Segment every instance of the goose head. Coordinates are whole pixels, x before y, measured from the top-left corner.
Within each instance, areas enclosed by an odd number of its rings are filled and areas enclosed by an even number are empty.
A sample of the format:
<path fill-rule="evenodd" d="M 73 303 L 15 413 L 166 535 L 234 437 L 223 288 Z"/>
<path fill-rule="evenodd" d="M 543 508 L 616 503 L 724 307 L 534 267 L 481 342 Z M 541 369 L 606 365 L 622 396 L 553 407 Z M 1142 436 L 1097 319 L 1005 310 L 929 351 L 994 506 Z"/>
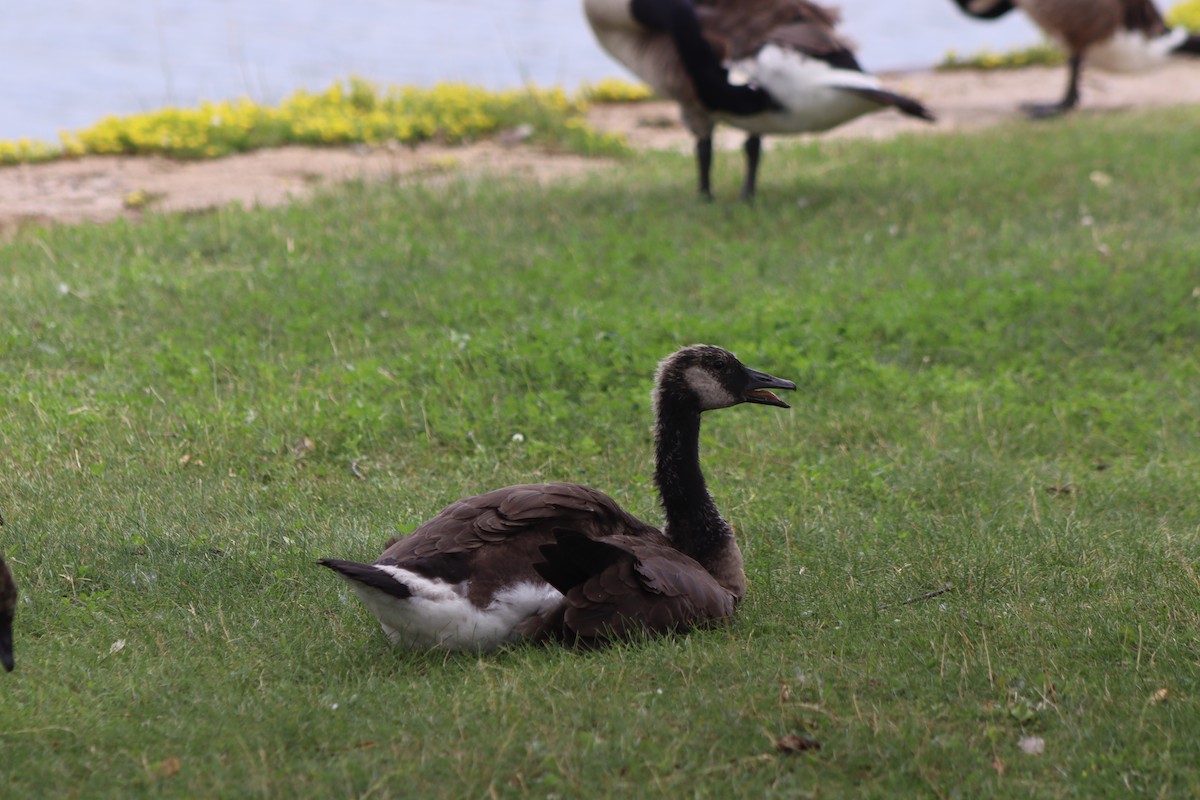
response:
<path fill-rule="evenodd" d="M 796 390 L 796 383 L 745 366 L 735 355 L 724 349 L 710 345 L 698 344 L 685 347 L 660 361 L 656 381 L 656 402 L 660 405 L 693 408 L 699 412 L 734 406 L 744 402 L 790 408 L 770 390 Z"/>
<path fill-rule="evenodd" d="M 18 596 L 16 586 L 11 573 L 3 558 L 0 558 L 0 662 L 7 671 L 12 671 L 14 667 L 12 644 L 12 623 Z"/>

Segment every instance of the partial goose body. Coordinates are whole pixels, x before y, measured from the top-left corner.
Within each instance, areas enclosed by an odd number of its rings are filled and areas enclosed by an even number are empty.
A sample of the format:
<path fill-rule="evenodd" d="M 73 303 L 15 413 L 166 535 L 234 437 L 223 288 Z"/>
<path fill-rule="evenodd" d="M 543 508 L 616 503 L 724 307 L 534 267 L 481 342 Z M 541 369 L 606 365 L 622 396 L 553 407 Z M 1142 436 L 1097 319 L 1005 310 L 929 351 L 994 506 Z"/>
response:
<path fill-rule="evenodd" d="M 606 494 L 575 484 L 549 483 L 512 486 L 454 502 L 410 534 L 388 547 L 372 565 L 324 559 L 321 563 L 340 573 L 380 623 L 393 644 L 410 648 L 491 649 L 527 636 L 536 637 L 542 622 L 562 601 L 562 595 L 537 572 L 534 565 L 544 559 L 539 546 L 555 542 L 555 530 L 578 530 L 599 538 L 613 531 L 641 537 L 657 532 L 625 512 Z"/>
<path fill-rule="evenodd" d="M 656 380 L 656 478 L 667 522 L 663 531 L 635 518 L 604 493 L 577 484 L 553 483 L 511 486 L 454 502 L 411 534 L 391 544 L 373 564 L 327 559 L 318 562 L 340 574 L 375 616 L 392 643 L 406 647 L 487 650 L 521 639 L 557 639 L 579 644 L 594 644 L 638 630 L 654 633 L 685 629 L 729 616 L 746 589 L 741 556 L 730 526 L 720 517 L 700 472 L 698 444 L 701 412 L 748 402 L 786 407 L 769 389 L 795 389 L 793 383 L 747 368 L 726 350 L 697 344 L 663 359 Z"/>
<path fill-rule="evenodd" d="M 12 629 L 12 625 L 18 599 L 17 587 L 11 571 L 4 559 L 0 556 L 0 662 L 6 670 L 11 672 L 14 668 Z"/>
<path fill-rule="evenodd" d="M 575 646 L 594 647 L 607 641 L 641 634 L 680 631 L 731 618 L 742 594 L 721 582 L 698 563 L 660 536 L 639 537 L 624 535 L 595 538 L 567 530 L 556 532 L 555 543 L 541 545 L 544 561 L 535 565 L 539 573 L 562 594 L 562 600 L 543 626 L 548 634 Z M 729 560 L 741 572 L 740 553 L 730 551 Z"/>
<path fill-rule="evenodd" d="M 718 121 L 749 132 L 745 146 L 747 169 L 741 196 L 749 199 L 755 194 L 762 135 L 825 131 L 867 113 L 890 108 L 931 121 L 933 115 L 916 100 L 885 90 L 877 78 L 862 71 L 847 43 L 836 34 L 837 14 L 805 0 L 584 0 L 585 12 L 599 43 L 615 58 L 662 95 L 680 103 L 683 121 L 696 138 L 700 193 L 711 197 L 712 134 Z M 698 91 L 693 57 L 687 55 L 678 29 L 698 30 L 710 62 L 719 63 L 722 76 L 729 85 L 760 92 L 770 100 L 755 107 L 726 108 L 706 101 L 706 93 Z M 668 20 L 664 28 L 650 25 L 648 7 L 663 10 L 654 20 Z"/>
<path fill-rule="evenodd" d="M 967 14 L 984 19 L 993 19 L 1019 7 L 1052 39 L 1069 54 L 1069 77 L 1065 95 L 1058 103 L 1024 105 L 1025 110 L 1036 119 L 1059 115 L 1076 107 L 1080 99 L 1080 79 L 1084 62 L 1113 73 L 1145 72 L 1160 67 L 1177 55 L 1200 55 L 1200 37 L 1193 36 L 1184 28 L 1169 28 L 1162 16 L 1151 0 L 954 0 Z"/>
<path fill-rule="evenodd" d="M 841 68 L 792 48 L 767 44 L 752 56 L 731 63 L 731 79 L 762 86 L 778 100 L 780 107 L 749 116 L 737 116 L 722 112 L 712 114 L 717 120 L 753 134 L 788 134 L 826 131 L 866 114 L 891 106 L 900 107 L 906 99 L 887 92 L 876 77 L 859 70 Z M 913 110 L 915 116 L 926 116 L 928 112 Z"/>

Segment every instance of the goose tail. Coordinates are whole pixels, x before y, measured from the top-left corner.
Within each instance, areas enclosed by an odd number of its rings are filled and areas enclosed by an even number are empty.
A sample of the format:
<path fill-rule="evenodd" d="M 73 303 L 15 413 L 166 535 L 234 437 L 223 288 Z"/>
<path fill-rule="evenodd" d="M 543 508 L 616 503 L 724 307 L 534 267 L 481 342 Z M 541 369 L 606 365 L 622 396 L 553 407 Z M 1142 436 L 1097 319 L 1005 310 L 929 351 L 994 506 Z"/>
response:
<path fill-rule="evenodd" d="M 1174 48 L 1173 52 L 1193 56 L 1200 56 L 1200 35 L 1190 34 L 1178 45 Z"/>
<path fill-rule="evenodd" d="M 847 91 L 884 106 L 894 107 L 903 114 L 932 122 L 936 121 L 936 117 L 925 106 L 915 99 L 880 88 L 862 87 L 841 87 L 843 91 Z"/>
<path fill-rule="evenodd" d="M 336 572 L 353 586 L 359 586 L 375 589 L 397 599 L 407 599 L 413 595 L 411 588 L 396 577 L 391 570 L 375 565 L 336 559 L 321 559 L 316 562 Z"/>

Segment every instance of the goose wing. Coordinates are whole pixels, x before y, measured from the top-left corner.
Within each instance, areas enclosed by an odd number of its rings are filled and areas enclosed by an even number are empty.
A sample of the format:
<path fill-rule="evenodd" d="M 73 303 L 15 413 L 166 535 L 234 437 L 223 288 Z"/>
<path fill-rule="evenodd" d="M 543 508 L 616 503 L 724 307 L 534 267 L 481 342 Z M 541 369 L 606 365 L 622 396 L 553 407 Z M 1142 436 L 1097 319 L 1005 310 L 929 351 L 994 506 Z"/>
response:
<path fill-rule="evenodd" d="M 837 67 L 861 71 L 848 42 L 834 32 L 840 17 L 836 11 L 805 0 L 699 0 L 697 10 L 707 39 L 724 47 L 726 58 L 735 60 L 751 56 L 768 44 L 776 44 L 828 62 Z"/>
<path fill-rule="evenodd" d="M 1141 31 L 1150 36 L 1159 36 L 1167 32 L 1169 28 L 1161 13 L 1152 0 L 1124 0 L 1124 28 L 1133 31 Z"/>
<path fill-rule="evenodd" d="M 596 536 L 624 533 L 637 534 L 655 530 L 626 512 L 611 498 L 599 491 L 576 484 L 549 483 L 511 486 L 455 501 L 408 536 L 394 542 L 379 559 L 402 559 L 475 550 L 485 545 L 511 541 L 513 538 L 541 531 L 549 542 L 555 528 L 568 527 Z"/>
<path fill-rule="evenodd" d="M 596 490 L 575 484 L 551 483 L 512 486 L 456 501 L 408 535 L 391 544 L 376 561 L 377 565 L 396 566 L 455 585 L 468 580 L 471 600 L 485 605 L 497 590 L 516 583 L 540 580 L 532 565 L 540 559 L 540 545 L 553 541 L 556 528 L 569 527 L 595 537 L 657 534 L 657 530 L 624 511 L 612 498 Z"/>
<path fill-rule="evenodd" d="M 540 547 L 544 560 L 534 566 L 540 575 L 566 597 L 555 618 L 549 621 L 550 633 L 575 643 L 593 646 L 608 640 L 624 638 L 637 633 L 660 633 L 685 630 L 733 615 L 734 599 L 700 564 L 657 536 L 646 538 L 619 536 L 597 539 L 578 531 L 557 529 L 554 541 Z"/>

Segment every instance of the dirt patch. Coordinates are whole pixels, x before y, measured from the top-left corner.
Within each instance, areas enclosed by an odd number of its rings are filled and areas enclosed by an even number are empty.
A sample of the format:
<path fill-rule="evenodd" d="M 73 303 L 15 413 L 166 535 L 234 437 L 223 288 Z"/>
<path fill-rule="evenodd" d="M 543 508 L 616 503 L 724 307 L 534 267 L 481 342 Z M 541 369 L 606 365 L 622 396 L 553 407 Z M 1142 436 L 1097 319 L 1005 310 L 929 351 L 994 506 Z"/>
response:
<path fill-rule="evenodd" d="M 289 147 L 200 162 L 178 162 L 156 157 L 94 157 L 44 164 L 0 168 L 0 236 L 27 224 L 110 220 L 119 217 L 136 217 L 147 207 L 159 211 L 197 211 L 236 202 L 245 206 L 278 204 L 309 195 L 319 185 L 351 180 L 422 181 L 489 174 L 519 175 L 543 182 L 611 167 L 613 162 L 545 152 L 529 146 L 490 142 L 464 147 L 438 146 L 328 149 Z M 887 76 L 888 87 L 918 97 L 938 115 L 938 123 L 930 124 L 889 112 L 863 117 L 822 137 L 886 139 L 906 132 L 923 133 L 978 130 L 1019 116 L 1020 102 L 1057 100 L 1067 81 L 1065 68 L 1032 68 L 1018 71 L 914 73 Z M 1085 72 L 1083 113 L 1104 113 L 1119 109 L 1200 103 L 1200 63 L 1179 62 L 1146 76 L 1115 76 Z M 588 115 L 597 129 L 624 133 L 633 147 L 688 152 L 694 146 L 672 103 L 595 106 Z M 716 146 L 726 149 L 739 147 L 744 135 L 725 127 L 719 131 Z"/>
<path fill-rule="evenodd" d="M 210 161 L 182 162 L 156 157 L 99 156 L 35 165 L 23 165 L 0 169 L 0 234 L 23 225 L 56 222 L 105 221 L 123 216 L 135 217 L 148 207 L 158 211 L 196 211 L 238 202 L 244 206 L 276 205 L 307 196 L 319 185 L 353 180 L 404 181 L 498 172 L 547 181 L 608 166 L 606 162 L 570 155 L 544 153 L 534 148 L 488 142 L 466 147 L 313 148 L 289 147 L 253 152 Z"/>

